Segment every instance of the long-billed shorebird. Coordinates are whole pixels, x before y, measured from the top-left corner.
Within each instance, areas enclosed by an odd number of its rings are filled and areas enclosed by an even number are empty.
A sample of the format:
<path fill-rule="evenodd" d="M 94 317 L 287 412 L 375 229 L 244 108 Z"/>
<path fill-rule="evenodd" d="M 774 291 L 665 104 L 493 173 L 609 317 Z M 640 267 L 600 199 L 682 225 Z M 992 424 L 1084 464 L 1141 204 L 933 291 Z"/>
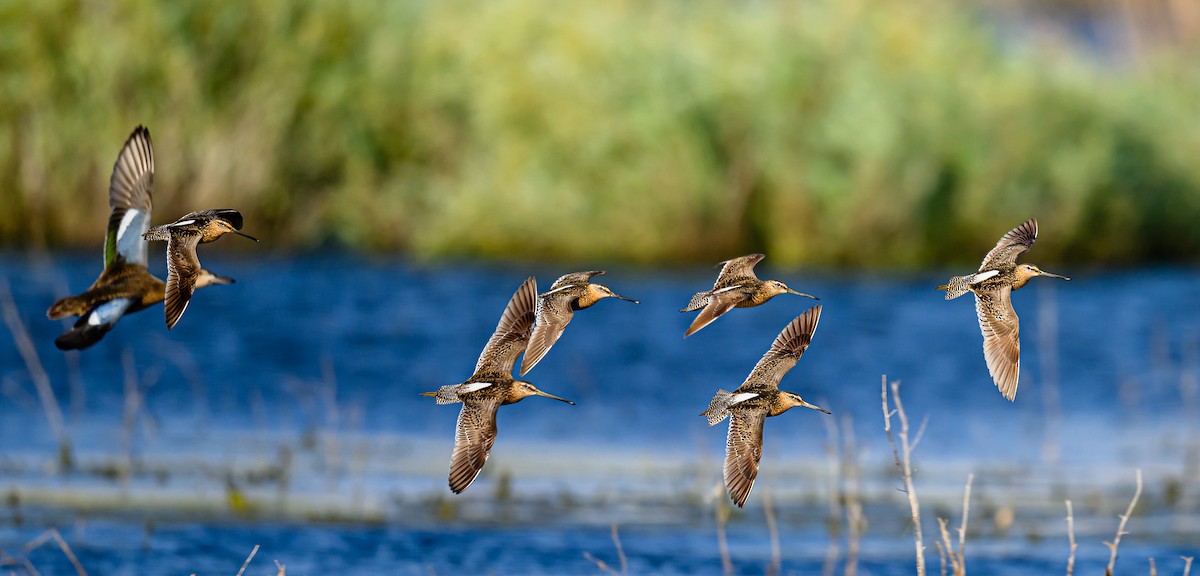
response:
<path fill-rule="evenodd" d="M 46 313 L 51 320 L 73 315 L 80 317 L 74 326 L 55 340 L 56 346 L 63 350 L 87 348 L 99 341 L 123 315 L 139 311 L 164 300 L 165 284 L 149 272 L 147 266 L 147 246 L 141 236 L 147 231 L 151 215 L 154 162 L 150 133 L 144 126 L 138 126 L 127 139 L 114 165 L 109 188 L 109 203 L 111 210 L 105 241 L 104 257 L 105 267 L 101 275 L 85 293 L 57 300 Z M 232 283 L 232 280 L 200 269 L 197 274 L 196 287 Z"/>
<path fill-rule="evenodd" d="M 545 355 L 560 337 L 576 311 L 587 308 L 606 298 L 616 298 L 637 304 L 638 301 L 617 294 L 605 285 L 589 282 L 592 277 L 605 274 L 605 271 L 587 271 L 567 274 L 560 277 L 553 283 L 549 291 L 538 295 L 536 309 L 536 323 L 522 360 L 520 371 L 522 376 L 532 369 Z"/>
<path fill-rule="evenodd" d="M 680 312 L 689 312 L 703 309 L 685 333 L 685 337 L 695 333 L 735 307 L 743 308 L 761 305 L 778 295 L 788 293 L 815 299 L 819 299 L 814 296 L 793 290 L 779 280 L 759 280 L 753 270 L 754 266 L 766 256 L 762 254 L 751 254 L 719 263 L 722 268 L 712 289 L 707 291 L 696 293 L 687 306 Z"/>
<path fill-rule="evenodd" d="M 258 242 L 256 238 L 240 232 L 243 224 L 243 216 L 235 209 L 216 209 L 189 213 L 172 223 L 151 227 L 142 236 L 147 241 L 168 241 L 167 258 L 168 278 L 166 284 L 165 318 L 168 329 L 172 329 L 184 313 L 196 288 L 200 285 L 203 276 L 196 250 L 198 244 L 211 242 L 228 233 L 233 233 Z"/>
<path fill-rule="evenodd" d="M 482 351 L 473 374 L 468 380 L 460 384 L 442 386 L 436 392 L 426 392 L 421 395 L 434 397 L 437 404 L 463 403 L 457 422 L 455 446 L 452 454 L 449 475 L 449 487 L 453 493 L 461 493 L 475 480 L 485 464 L 497 435 L 497 415 L 499 406 L 516 403 L 530 396 L 542 396 L 574 405 L 572 401 L 543 392 L 529 382 L 512 378 L 512 369 L 516 359 L 526 348 L 535 320 L 535 303 L 537 292 L 535 279 L 531 276 L 517 290 L 508 304 L 495 330 Z"/>
<path fill-rule="evenodd" d="M 984 353 L 989 372 L 1002 395 L 1010 401 L 1014 400 L 1018 384 L 1020 360 L 1019 321 L 1011 301 L 1011 292 L 1021 288 L 1033 277 L 1042 276 L 1070 280 L 1064 276 L 1043 271 L 1033 264 L 1016 264 L 1016 257 L 1031 248 L 1037 238 L 1038 228 L 1036 219 L 1030 219 L 1007 233 L 985 257 L 977 273 L 951 278 L 948 283 L 936 288 L 946 291 L 946 299 L 950 300 L 970 292 L 974 293 L 978 320 L 984 340 Z"/>
<path fill-rule="evenodd" d="M 829 411 L 805 401 L 798 394 L 779 390 L 779 384 L 783 376 L 793 368 L 811 342 L 822 310 L 821 306 L 815 306 L 794 319 L 783 329 L 743 383 L 735 391 L 719 390 L 702 415 L 707 417 L 710 427 L 730 417 L 723 477 L 730 498 L 739 508 L 744 505 L 756 479 L 763 448 L 764 418 L 779 415 L 795 407 L 806 407 L 829 414 Z"/>

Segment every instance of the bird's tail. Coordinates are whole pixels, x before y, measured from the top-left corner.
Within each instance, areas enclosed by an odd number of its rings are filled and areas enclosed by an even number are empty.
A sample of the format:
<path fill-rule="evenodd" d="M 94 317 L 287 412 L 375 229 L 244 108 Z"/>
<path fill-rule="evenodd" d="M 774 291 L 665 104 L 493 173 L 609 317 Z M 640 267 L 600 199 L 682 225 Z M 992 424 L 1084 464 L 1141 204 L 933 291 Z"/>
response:
<path fill-rule="evenodd" d="M 168 225 L 160 225 L 151 227 L 142 235 L 144 240 L 149 241 L 169 241 L 170 235 L 168 228 Z"/>
<path fill-rule="evenodd" d="M 441 386 L 436 392 L 424 392 L 420 396 L 434 397 L 437 404 L 441 405 L 462 402 L 458 392 L 459 384 Z"/>
<path fill-rule="evenodd" d="M 717 393 L 712 399 L 708 408 L 700 414 L 707 417 L 708 423 L 711 426 L 718 424 L 730 415 L 729 408 L 733 398 L 733 393 L 727 390 L 719 389 Z"/>
<path fill-rule="evenodd" d="M 692 297 L 689 303 L 681 312 L 690 312 L 701 309 L 708 305 L 711 297 L 711 292 L 705 291 L 707 292 L 698 292 Z"/>
<path fill-rule="evenodd" d="M 948 300 L 954 299 L 963 295 L 970 291 L 970 285 L 975 277 L 975 274 L 964 276 L 956 276 L 951 278 L 946 285 L 937 286 L 937 289 L 946 291 L 945 299 Z"/>

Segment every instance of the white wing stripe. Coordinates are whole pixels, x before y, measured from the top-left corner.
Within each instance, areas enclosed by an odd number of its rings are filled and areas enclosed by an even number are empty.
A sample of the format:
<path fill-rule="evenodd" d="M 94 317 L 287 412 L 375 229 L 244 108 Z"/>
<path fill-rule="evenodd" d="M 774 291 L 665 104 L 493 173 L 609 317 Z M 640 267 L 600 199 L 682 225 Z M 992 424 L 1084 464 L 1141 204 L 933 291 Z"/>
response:
<path fill-rule="evenodd" d="M 730 406 L 732 406 L 753 398 L 760 396 L 758 393 L 739 393 L 733 395 L 729 403 Z"/>
<path fill-rule="evenodd" d="M 473 392 L 484 389 L 488 387 L 492 386 L 492 383 L 484 382 L 473 382 L 462 385 L 462 388 L 458 391 L 460 394 Z"/>
<path fill-rule="evenodd" d="M 147 213 L 134 209 L 128 209 L 119 224 L 116 236 L 116 252 L 129 263 L 146 265 L 147 261 L 147 242 L 142 238 L 142 234 L 148 229 L 149 217 Z"/>

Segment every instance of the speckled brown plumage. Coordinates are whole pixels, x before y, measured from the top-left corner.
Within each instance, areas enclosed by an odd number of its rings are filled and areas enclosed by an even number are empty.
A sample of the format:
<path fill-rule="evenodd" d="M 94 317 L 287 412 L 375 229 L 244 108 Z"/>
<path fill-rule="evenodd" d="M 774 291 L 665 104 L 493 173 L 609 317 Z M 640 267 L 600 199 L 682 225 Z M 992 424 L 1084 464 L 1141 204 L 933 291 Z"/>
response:
<path fill-rule="evenodd" d="M 190 213 L 169 224 L 149 228 L 142 236 L 148 241 L 167 241 L 167 262 L 168 274 L 164 307 L 166 324 L 172 330 L 185 311 L 196 288 L 200 287 L 205 280 L 196 251 L 197 245 L 214 241 L 227 233 L 234 233 L 257 242 L 256 238 L 240 232 L 243 222 L 241 214 L 234 209 L 218 209 Z"/>
<path fill-rule="evenodd" d="M 1043 276 L 1070 280 L 1066 277 L 1046 272 L 1031 264 L 1016 264 L 1017 257 L 1032 247 L 1037 238 L 1038 226 L 1035 219 L 1030 219 L 1004 235 L 997 244 L 985 257 L 978 271 L 974 274 L 954 277 L 937 289 L 946 290 L 946 299 L 953 299 L 970 292 L 975 295 L 976 312 L 983 337 L 986 364 L 997 388 L 1006 399 L 1014 401 L 1019 381 L 1020 355 L 1019 320 L 1012 305 L 1011 292 L 1024 286 L 1032 277 Z"/>
<path fill-rule="evenodd" d="M 442 386 L 436 391 L 421 394 L 435 398 L 438 404 L 463 403 L 456 426 L 455 446 L 452 454 L 448 480 L 451 492 L 460 493 L 471 485 L 482 469 L 494 444 L 497 432 L 496 418 L 499 406 L 515 403 L 527 397 L 536 395 L 574 404 L 570 401 L 541 391 L 531 383 L 513 379 L 512 369 L 516 359 L 526 348 L 535 320 L 536 281 L 531 276 L 520 286 L 507 305 L 497 326 L 478 359 L 474 373 L 468 380 L 460 384 Z"/>
<path fill-rule="evenodd" d="M 794 367 L 811 342 L 821 313 L 821 306 L 815 306 L 797 317 L 783 329 L 743 383 L 735 391 L 718 390 L 707 409 L 700 415 L 706 416 L 710 426 L 730 417 L 723 476 L 730 498 L 739 507 L 743 507 L 756 479 L 763 448 L 763 427 L 766 418 L 779 415 L 794 407 L 801 406 L 829 413 L 824 409 L 806 402 L 797 394 L 779 390 L 779 384 L 783 376 Z"/>
<path fill-rule="evenodd" d="M 701 311 L 691 324 L 685 333 L 685 337 L 692 335 L 735 307 L 746 308 L 760 305 L 781 294 L 788 293 L 815 299 L 815 296 L 793 290 L 778 280 L 759 280 L 753 270 L 754 266 L 766 256 L 762 254 L 751 254 L 726 261 L 719 264 L 722 268 L 712 289 L 694 294 L 689 303 L 681 312 Z"/>
<path fill-rule="evenodd" d="M 538 295 L 536 309 L 536 322 L 521 364 L 520 375 L 524 375 L 529 371 L 541 360 L 560 337 L 576 311 L 587 308 L 606 298 L 615 298 L 635 303 L 638 302 L 615 293 L 605 285 L 590 282 L 591 278 L 606 273 L 603 271 L 589 271 L 566 274 L 558 278 L 547 292 Z"/>
<path fill-rule="evenodd" d="M 48 309 L 47 316 L 53 320 L 75 315 L 80 317 L 73 327 L 58 337 L 55 342 L 60 349 L 84 349 L 96 343 L 126 314 L 136 312 L 163 301 L 165 284 L 150 273 L 147 267 L 147 246 L 141 235 L 147 231 L 151 215 L 154 168 L 152 144 L 149 131 L 144 126 L 138 126 L 127 139 L 113 167 L 109 189 L 110 214 L 105 238 L 104 257 L 105 268 L 90 288 L 81 294 L 60 299 Z M 231 283 L 232 280 L 201 271 L 199 285 Z"/>

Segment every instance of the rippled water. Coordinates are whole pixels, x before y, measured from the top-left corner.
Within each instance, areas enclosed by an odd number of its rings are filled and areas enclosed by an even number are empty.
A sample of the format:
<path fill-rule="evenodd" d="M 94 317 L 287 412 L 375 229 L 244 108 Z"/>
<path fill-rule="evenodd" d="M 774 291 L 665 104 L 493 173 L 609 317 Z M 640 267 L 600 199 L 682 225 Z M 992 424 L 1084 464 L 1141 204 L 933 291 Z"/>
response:
<path fill-rule="evenodd" d="M 263 547 L 248 573 L 274 573 L 273 558 L 288 565 L 288 574 L 527 574 L 598 573 L 585 552 L 616 565 L 609 525 L 618 524 L 631 573 L 720 574 L 714 507 L 725 435 L 698 416 L 717 387 L 737 387 L 784 324 L 815 302 L 784 295 L 761 307 L 734 311 L 687 340 L 681 337 L 692 315 L 678 313 L 692 292 L 711 284 L 715 270 L 611 269 L 600 281 L 643 304 L 607 301 L 579 313 L 555 348 L 527 377 L 541 388 L 579 402 L 574 407 L 536 397 L 501 410 L 497 445 L 481 478 L 462 496 L 450 496 L 445 479 L 457 408 L 435 405 L 417 393 L 466 379 L 509 296 L 527 275 L 536 274 L 543 288 L 568 267 L 455 265 L 434 267 L 333 255 L 302 259 L 240 260 L 206 255 L 206 267 L 239 280 L 235 285 L 201 290 L 175 331 L 164 330 L 161 306 L 127 317 L 97 347 L 67 356 L 52 346 L 63 326 L 43 314 L 55 297 L 87 287 L 98 273 L 93 255 L 34 258 L 9 254 L 0 266 L 62 406 L 78 465 L 69 474 L 55 472 L 55 444 L 22 358 L 5 331 L 0 331 L 0 488 L 20 495 L 0 516 L 0 548 L 12 554 L 50 525 L 60 529 L 91 573 L 234 573 L 255 543 Z M 950 274 L 872 275 L 771 270 L 759 272 L 821 297 L 824 312 L 813 345 L 782 385 L 835 413 L 794 412 L 768 420 L 762 472 L 746 510 L 734 513 L 727 527 L 731 556 L 738 573 L 761 573 L 771 556 L 762 500 L 774 500 L 784 573 L 813 574 L 845 548 L 845 531 L 830 537 L 831 491 L 840 484 L 835 446 L 854 432 L 869 525 L 860 565 L 869 574 L 912 574 L 912 533 L 882 427 L 880 378 L 897 379 L 914 427 L 929 418 L 915 457 L 930 561 L 936 566 L 934 516 L 958 518 L 966 473 L 976 474 L 968 557 L 973 573 L 1017 574 L 1063 569 L 1066 557 L 1065 498 L 1076 502 L 1081 574 L 1105 565 L 1117 515 L 1132 497 L 1135 468 L 1146 473 L 1144 497 L 1121 548 L 1123 565 L 1144 567 L 1152 555 L 1164 572 L 1200 550 L 1196 377 L 1200 364 L 1200 272 L 1186 268 L 1106 272 L 1067 270 L 1073 281 L 1037 280 L 1014 296 L 1024 343 L 1021 386 L 1015 404 L 1000 398 L 986 372 L 973 307 L 968 297 L 947 303 L 931 288 Z M 70 569 L 60 554 L 43 547 L 29 557 L 45 574 Z M 130 401 L 129 389 L 142 390 L 141 406 Z"/>

